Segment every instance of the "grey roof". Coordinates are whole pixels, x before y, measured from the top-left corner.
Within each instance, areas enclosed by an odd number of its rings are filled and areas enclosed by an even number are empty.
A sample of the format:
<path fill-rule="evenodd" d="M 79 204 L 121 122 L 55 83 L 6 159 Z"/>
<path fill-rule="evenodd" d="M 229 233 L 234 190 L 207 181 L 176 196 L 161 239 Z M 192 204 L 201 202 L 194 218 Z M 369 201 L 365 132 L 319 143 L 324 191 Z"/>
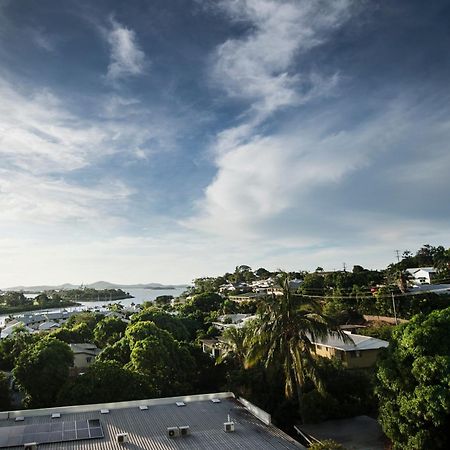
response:
<path fill-rule="evenodd" d="M 347 341 L 338 336 L 329 336 L 323 339 L 317 339 L 311 342 L 315 344 L 333 348 L 345 351 L 350 351 L 373 350 L 388 347 L 389 343 L 383 340 L 371 337 L 354 334 L 347 332 L 345 332 L 350 339 Z"/>
<path fill-rule="evenodd" d="M 36 410 L 16 411 L 0 414 L 0 427 L 63 421 L 74 421 L 94 419 L 100 419 L 105 437 L 103 438 L 80 441 L 53 443 L 39 445 L 39 449 L 96 450 L 124 448 L 116 440 L 117 433 L 128 433 L 129 443 L 124 446 L 128 448 L 154 450 L 190 449 L 201 450 L 246 449 L 250 450 L 303 449 L 304 447 L 274 426 L 265 424 L 250 412 L 251 406 L 240 402 L 234 398 L 232 393 L 220 393 L 162 399 L 145 400 L 99 405 L 86 405 Z M 185 437 L 167 438 L 167 427 L 190 426 L 190 435 Z M 227 421 L 228 413 L 235 424 L 235 432 L 226 433 L 222 425 Z M 51 419 L 51 413 L 61 412 L 61 418 Z M 26 417 L 23 422 L 15 423 L 14 418 L 20 416 Z M 187 406 L 177 407 L 175 401 L 184 401 Z M 221 403 L 212 403 L 211 398 L 221 398 Z M 109 414 L 101 414 L 100 409 L 109 409 Z M 139 406 L 148 405 L 148 410 L 141 410 Z"/>
<path fill-rule="evenodd" d="M 74 354 L 84 353 L 88 354 L 97 355 L 101 351 L 95 344 L 87 343 L 76 343 L 72 344 L 69 344 L 70 347 Z"/>

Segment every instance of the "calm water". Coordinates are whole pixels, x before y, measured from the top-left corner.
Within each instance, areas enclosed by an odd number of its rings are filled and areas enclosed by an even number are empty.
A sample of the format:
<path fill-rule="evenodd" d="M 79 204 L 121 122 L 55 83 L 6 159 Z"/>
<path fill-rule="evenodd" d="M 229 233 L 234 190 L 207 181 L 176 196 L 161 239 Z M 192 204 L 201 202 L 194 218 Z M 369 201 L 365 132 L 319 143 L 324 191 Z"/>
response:
<path fill-rule="evenodd" d="M 135 298 L 129 298 L 110 302 L 108 298 L 102 301 L 96 302 L 78 302 L 82 305 L 78 307 L 70 307 L 64 309 L 71 311 L 76 310 L 80 310 L 88 308 L 96 308 L 101 309 L 109 303 L 121 303 L 124 307 L 131 306 L 132 303 L 137 304 L 141 304 L 146 301 L 153 301 L 156 297 L 164 295 L 171 295 L 176 297 L 186 290 L 186 288 L 177 288 L 175 289 L 130 289 L 126 290 Z M 0 315 L 0 326 L 4 326 L 4 320 L 9 315 Z M 62 308 L 53 308 L 51 311 L 60 311 Z M 38 313 L 43 311 L 32 311 L 29 313 Z M 34 295 L 26 295 L 29 297 L 34 297 L 38 294 Z M 16 313 L 19 314 L 26 314 L 26 312 Z M 49 311 L 48 309 L 44 311 Z"/>

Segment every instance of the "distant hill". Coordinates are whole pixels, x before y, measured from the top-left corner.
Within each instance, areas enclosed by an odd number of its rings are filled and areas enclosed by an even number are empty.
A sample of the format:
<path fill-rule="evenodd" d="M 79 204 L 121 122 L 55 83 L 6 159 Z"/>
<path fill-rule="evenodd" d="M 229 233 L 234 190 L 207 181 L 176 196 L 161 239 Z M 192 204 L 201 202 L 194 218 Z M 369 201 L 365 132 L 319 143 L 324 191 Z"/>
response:
<path fill-rule="evenodd" d="M 133 284 L 129 285 L 125 284 L 117 284 L 104 281 L 99 281 L 89 284 L 83 285 L 83 287 L 98 289 L 116 289 L 120 288 L 125 290 L 130 289 L 172 289 L 185 287 L 188 285 L 166 285 L 158 283 L 153 283 Z M 3 289 L 5 291 L 39 292 L 51 290 L 66 290 L 79 289 L 81 285 L 76 285 L 68 283 L 53 286 L 49 285 L 27 286 L 16 286 Z"/>

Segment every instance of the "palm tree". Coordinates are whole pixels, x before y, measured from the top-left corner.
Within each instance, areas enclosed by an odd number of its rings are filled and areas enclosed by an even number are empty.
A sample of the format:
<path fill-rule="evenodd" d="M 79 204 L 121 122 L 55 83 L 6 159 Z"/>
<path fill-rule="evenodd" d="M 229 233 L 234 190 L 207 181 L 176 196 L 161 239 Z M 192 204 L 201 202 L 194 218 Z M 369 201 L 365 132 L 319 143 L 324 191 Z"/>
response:
<path fill-rule="evenodd" d="M 302 391 L 306 378 L 311 379 L 318 389 L 322 390 L 322 385 L 315 369 L 316 365 L 312 352 L 313 346 L 312 342 L 330 335 L 337 335 L 345 339 L 345 335 L 322 314 L 320 305 L 312 298 L 290 292 L 290 279 L 285 272 L 280 274 L 279 283 L 283 290 L 283 295 L 274 295 L 261 305 L 258 318 L 250 329 L 246 342 L 248 349 L 246 360 L 246 368 L 262 362 L 266 368 L 273 367 L 281 367 L 284 376 L 285 396 L 291 399 L 296 393 L 300 406 L 302 402 Z"/>
<path fill-rule="evenodd" d="M 234 359 L 242 366 L 244 366 L 247 353 L 246 343 L 245 340 L 247 333 L 247 327 L 238 328 L 236 327 L 228 327 L 224 332 L 222 336 L 222 343 L 221 347 L 222 351 L 216 363 L 218 364 L 222 362 L 227 359 Z"/>

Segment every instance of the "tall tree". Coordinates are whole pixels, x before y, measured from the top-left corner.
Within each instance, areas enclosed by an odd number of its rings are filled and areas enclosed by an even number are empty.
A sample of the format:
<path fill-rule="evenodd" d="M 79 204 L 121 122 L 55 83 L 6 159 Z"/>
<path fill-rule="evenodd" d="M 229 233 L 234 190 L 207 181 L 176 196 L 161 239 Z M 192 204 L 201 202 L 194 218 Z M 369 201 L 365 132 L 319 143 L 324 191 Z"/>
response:
<path fill-rule="evenodd" d="M 73 363 L 73 354 L 68 344 L 53 338 L 44 338 L 35 345 L 27 347 L 20 355 L 17 360 L 13 373 L 20 390 L 25 394 L 25 402 L 26 406 L 35 407 L 46 407 L 54 405 L 58 394 L 63 384 L 67 381 L 69 374 L 69 370 Z"/>
<path fill-rule="evenodd" d="M 249 336 L 247 343 L 249 347 L 246 363 L 250 367 L 261 361 L 266 367 L 277 366 L 282 368 L 283 372 L 286 398 L 290 398 L 296 395 L 301 407 L 302 399 L 302 388 L 309 377 L 320 389 L 321 384 L 315 369 L 315 361 L 312 353 L 313 341 L 319 338 L 323 338 L 331 334 L 341 334 L 328 318 L 321 313 L 320 305 L 311 298 L 292 293 L 289 287 L 289 277 L 282 273 L 278 279 L 283 291 L 283 296 L 274 296 L 260 306 L 259 317 L 249 328 Z"/>
<path fill-rule="evenodd" d="M 450 427 L 450 308 L 439 311 L 435 311 L 428 315 L 422 314 L 414 316 L 408 324 L 400 326 L 394 331 L 390 345 L 385 356 L 381 361 L 377 375 L 379 382 L 377 391 L 380 401 L 380 421 L 385 433 L 393 442 L 393 448 L 397 450 L 425 449 L 432 450 L 450 448 L 450 439 L 448 431 Z"/>

